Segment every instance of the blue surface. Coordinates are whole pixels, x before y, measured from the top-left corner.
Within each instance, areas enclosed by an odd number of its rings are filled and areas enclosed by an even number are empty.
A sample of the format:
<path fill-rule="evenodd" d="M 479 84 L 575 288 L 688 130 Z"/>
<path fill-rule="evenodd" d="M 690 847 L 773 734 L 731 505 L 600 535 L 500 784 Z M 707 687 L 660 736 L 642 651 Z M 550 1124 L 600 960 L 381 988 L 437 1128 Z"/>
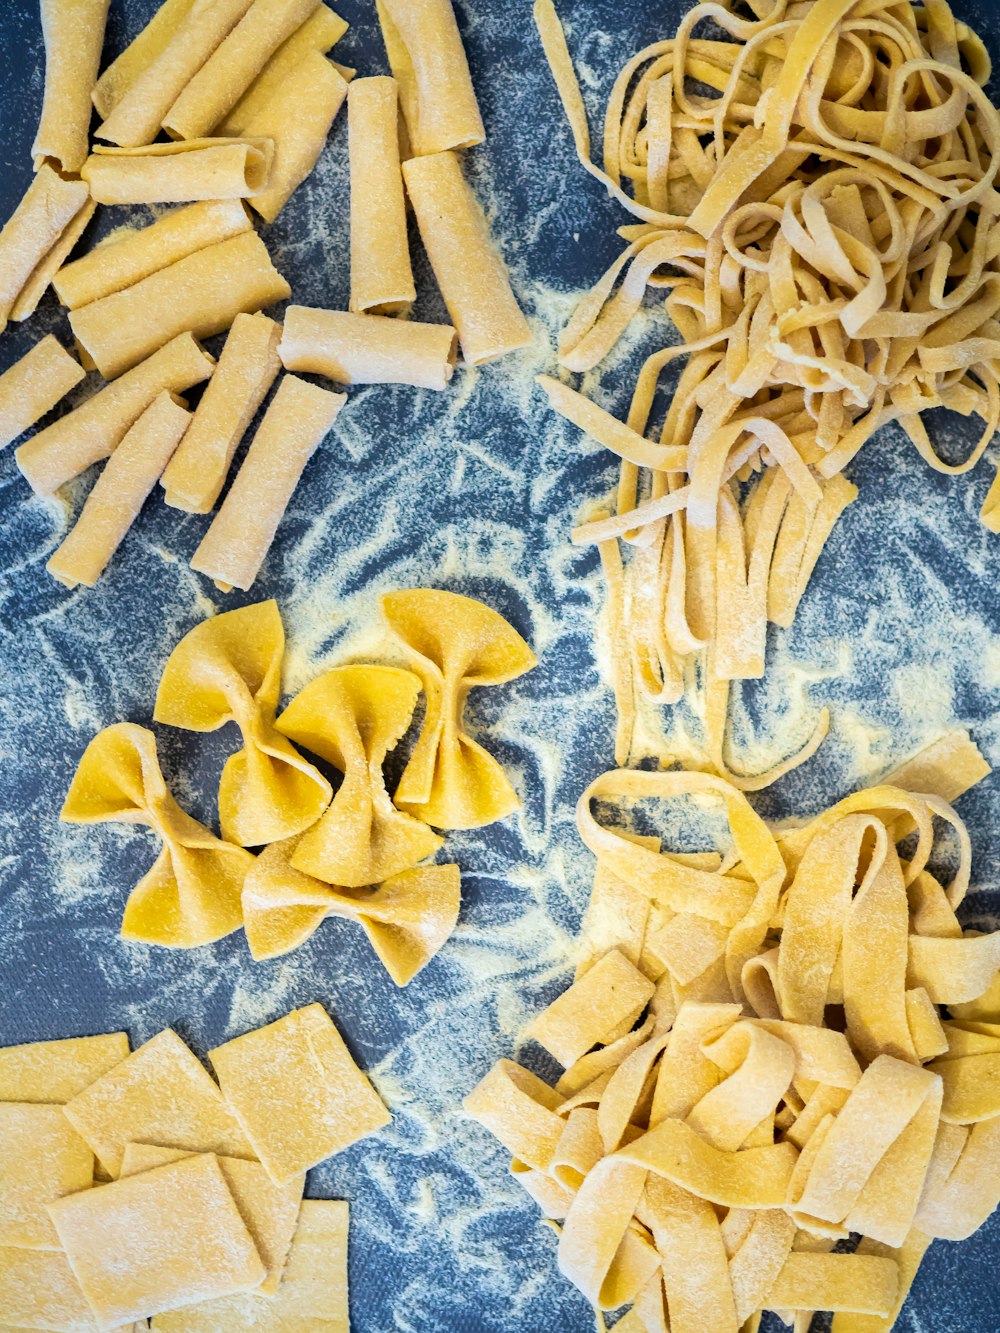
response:
<path fill-rule="evenodd" d="M 67 516 L 30 496 L 9 451 L 0 458 L 0 1043 L 127 1027 L 135 1044 L 171 1023 L 201 1052 L 300 1003 L 324 1001 L 396 1115 L 391 1130 L 351 1149 L 309 1178 L 311 1194 L 351 1199 L 351 1316 L 356 1333 L 584 1333 L 593 1326 L 587 1306 L 554 1269 L 554 1239 L 505 1170 L 504 1153 L 460 1112 L 460 1099 L 499 1056 L 517 1054 L 523 1023 L 564 986 L 593 867 L 573 828 L 573 804 L 586 781 L 611 763 L 613 711 L 593 658 L 601 596 L 593 555 L 570 548 L 565 535 L 580 505 L 612 484 L 614 466 L 544 410 L 531 376 L 552 366 L 552 341 L 575 298 L 618 252 L 613 228 L 628 219 L 577 166 L 531 24 L 528 4 L 466 0 L 458 5 L 490 140 L 468 159 L 538 337 L 537 349 L 478 372 L 460 371 L 447 395 L 379 387 L 352 392 L 334 434 L 310 464 L 252 596 L 226 599 L 187 567 L 205 523 L 152 502 L 97 589 L 68 593 L 43 570 Z M 289 633 L 287 692 L 371 641 L 377 591 L 424 581 L 477 595 L 502 610 L 535 645 L 542 665 L 526 679 L 470 700 L 471 724 L 512 771 L 526 807 L 506 825 L 449 838 L 446 851 L 463 866 L 463 910 L 458 934 L 408 989 L 397 992 L 351 926 L 332 921 L 291 958 L 254 966 L 240 936 L 188 954 L 124 945 L 116 936 L 126 892 L 153 859 L 153 841 L 140 830 L 60 827 L 55 817 L 82 748 L 100 727 L 124 719 L 148 724 L 159 671 L 176 639 L 213 610 L 276 595 Z M 768 815 L 815 811 L 959 720 L 1000 764 L 999 542 L 976 522 L 991 466 L 956 480 L 930 473 L 900 437 L 888 432 L 853 468 L 862 493 L 828 546 L 791 633 L 773 635 L 769 679 L 750 689 L 737 734 L 750 724 L 784 754 L 823 701 L 834 707 L 834 730 L 816 759 L 759 801 Z M 340 119 L 315 175 L 264 236 L 300 302 L 344 308 L 347 297 L 346 124 Z M 998 1333 L 1000 1316 L 995 1220 L 963 1246 L 934 1245 L 899 1324 L 906 1333 Z M 6 217 L 30 178 L 30 146 L 40 101 L 42 45 L 34 0 L 7 0 L 0 12 L 0 216 Z M 630 0 L 565 0 L 573 50 L 582 61 L 594 126 L 613 71 L 639 46 L 672 30 L 683 6 Z M 164 771 L 183 805 L 211 823 L 220 766 L 237 741 L 232 727 L 209 738 L 158 728 Z M 968 920 L 993 925 L 999 882 L 1000 777 L 990 778 L 960 803 L 976 848 Z M 651 308 L 637 336 L 600 368 L 599 401 L 623 414 L 641 342 L 666 336 L 666 319 Z M 368 0 L 344 0 L 351 29 L 334 54 L 367 74 L 386 70 Z M 69 332 L 51 293 L 34 320 L 0 338 L 0 370 L 48 331 Z M 115 53 L 155 8 L 151 0 L 113 0 L 106 52 Z M 1000 29 L 987 0 L 957 6 L 1000 51 Z M 419 315 L 442 314 L 421 259 Z M 125 210 L 104 210 L 93 235 L 125 220 Z M 525 1046 L 524 1060 L 550 1073 L 537 1047 Z"/>

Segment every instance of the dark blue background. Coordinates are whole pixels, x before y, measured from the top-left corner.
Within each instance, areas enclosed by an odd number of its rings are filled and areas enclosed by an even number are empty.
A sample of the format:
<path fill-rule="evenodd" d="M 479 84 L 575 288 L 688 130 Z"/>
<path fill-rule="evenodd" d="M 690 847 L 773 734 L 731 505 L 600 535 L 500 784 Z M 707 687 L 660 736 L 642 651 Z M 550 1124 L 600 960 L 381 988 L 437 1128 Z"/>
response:
<path fill-rule="evenodd" d="M 614 227 L 629 220 L 577 166 L 525 2 L 462 0 L 458 6 L 489 138 L 468 160 L 539 340 L 534 350 L 478 372 L 460 371 L 447 395 L 384 387 L 353 391 L 334 433 L 310 464 L 252 596 L 225 598 L 187 567 L 206 522 L 151 502 L 98 588 L 68 593 L 43 570 L 70 511 L 32 498 L 7 450 L 0 467 L 0 1043 L 127 1027 L 136 1044 L 171 1023 L 200 1051 L 308 1001 L 325 1002 L 395 1113 L 394 1125 L 312 1175 L 310 1193 L 351 1199 L 351 1316 L 357 1333 L 585 1332 L 593 1326 L 587 1306 L 554 1269 L 554 1238 L 505 1172 L 504 1153 L 460 1112 L 460 1098 L 500 1055 L 518 1054 L 525 1022 L 565 984 L 593 867 L 573 828 L 573 804 L 586 781 L 611 763 L 613 713 L 593 655 L 602 598 L 593 555 L 570 548 L 565 536 L 579 508 L 613 483 L 614 466 L 543 409 L 532 375 L 552 367 L 554 338 L 577 296 L 618 252 Z M 456 937 L 408 989 L 397 992 L 351 926 L 331 921 L 293 957 L 254 966 L 239 935 L 192 954 L 125 945 L 116 936 L 126 892 L 152 860 L 153 842 L 140 830 L 61 827 L 55 818 L 79 755 L 94 732 L 116 719 L 149 723 L 158 674 L 175 640 L 210 611 L 276 595 L 290 636 L 285 689 L 292 693 L 330 662 L 378 650 L 377 591 L 424 581 L 477 595 L 505 612 L 536 647 L 542 664 L 527 679 L 470 700 L 471 724 L 511 769 L 526 807 L 503 826 L 448 838 L 447 853 L 463 865 L 463 913 Z M 834 730 L 815 761 L 759 800 L 768 815 L 807 814 L 866 781 L 957 721 L 969 726 L 990 758 L 1000 762 L 999 540 L 976 522 L 993 464 L 958 480 L 931 474 L 901 437 L 888 431 L 852 468 L 862 492 L 827 548 L 791 633 L 773 634 L 768 681 L 748 689 L 735 721 L 737 742 L 781 754 L 803 738 L 822 702 L 834 708 Z M 341 117 L 315 174 L 264 235 L 300 303 L 345 307 L 348 293 L 346 126 Z M 1000 1298 L 994 1255 L 1000 1227 L 992 1223 L 963 1246 L 935 1244 L 899 1325 L 909 1333 L 998 1333 Z M 31 177 L 30 148 L 40 103 L 42 46 L 35 0 L 6 0 L 0 13 L 0 216 L 7 217 Z M 633 49 L 671 32 L 684 6 L 624 0 L 564 0 L 595 132 L 613 74 Z M 212 823 L 219 767 L 236 742 L 232 727 L 210 738 L 159 729 L 163 769 L 183 805 Z M 1000 778 L 990 778 L 961 802 L 977 855 L 968 919 L 990 928 L 997 899 Z M 651 305 L 635 333 L 585 385 L 622 416 L 643 344 L 672 336 L 663 314 Z M 343 0 L 351 30 L 333 54 L 366 74 L 387 70 L 369 0 Z M 0 370 L 48 331 L 69 332 L 51 293 L 34 319 L 0 338 Z M 112 0 L 106 52 L 114 55 L 156 8 L 152 0 Z M 957 5 L 999 51 L 1000 32 L 989 0 Z M 420 316 L 443 314 L 419 256 Z M 103 210 L 91 238 L 127 220 L 128 210 Z M 547 1073 L 540 1051 L 527 1043 L 523 1059 Z M 70 508 L 78 507 L 90 478 L 73 488 Z"/>

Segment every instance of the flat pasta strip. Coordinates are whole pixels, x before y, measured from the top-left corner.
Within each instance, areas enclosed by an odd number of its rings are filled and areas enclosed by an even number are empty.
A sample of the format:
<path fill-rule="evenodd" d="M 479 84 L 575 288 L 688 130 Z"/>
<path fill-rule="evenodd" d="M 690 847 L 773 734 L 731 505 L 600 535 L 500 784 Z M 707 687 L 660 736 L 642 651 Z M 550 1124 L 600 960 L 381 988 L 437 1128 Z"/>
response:
<path fill-rule="evenodd" d="M 97 1036 L 35 1042 L 0 1048 L 0 1102 L 42 1103 L 63 1104 L 124 1060 L 130 1052 L 127 1033 L 111 1033 Z"/>
<path fill-rule="evenodd" d="M 397 81 L 383 76 L 353 80 L 348 95 L 350 183 L 350 311 L 386 315 L 407 312 L 416 298 L 407 233 L 406 205 L 400 158 L 399 133 L 399 97 Z"/>
<path fill-rule="evenodd" d="M 343 384 L 402 383 L 440 391 L 446 388 L 453 375 L 457 353 L 457 332 L 448 325 L 436 325 L 372 314 L 357 314 L 292 305 L 287 308 L 279 351 L 285 369 L 318 374 Z"/>
<path fill-rule="evenodd" d="M 83 181 L 64 179 L 47 164 L 43 162 L 19 204 L 0 232 L 0 332 L 10 319 L 23 319 L 32 313 L 55 271 L 67 256 L 61 248 L 68 234 L 75 241 L 79 233 L 72 230 L 79 219 L 90 220 L 89 189 Z"/>
<path fill-rule="evenodd" d="M 81 176 L 88 184 L 93 199 L 99 203 L 116 205 L 189 202 L 247 198 L 259 194 L 270 184 L 275 148 L 272 138 L 254 135 L 246 138 L 232 140 L 211 138 L 168 144 L 153 144 L 139 149 L 96 146 L 81 168 Z"/>
<path fill-rule="evenodd" d="M 0 376 L 0 448 L 5 447 L 42 418 L 73 388 L 84 379 L 85 373 L 76 360 L 52 334 L 44 337 L 27 353 Z"/>
<path fill-rule="evenodd" d="M 36 168 L 50 159 L 62 173 L 78 173 L 87 155 L 91 113 L 91 91 L 96 81 L 103 45 L 109 0 L 83 0 L 71 5 L 58 0 L 41 0 L 41 15 L 46 57 L 44 98 L 40 121 L 32 148 Z"/>

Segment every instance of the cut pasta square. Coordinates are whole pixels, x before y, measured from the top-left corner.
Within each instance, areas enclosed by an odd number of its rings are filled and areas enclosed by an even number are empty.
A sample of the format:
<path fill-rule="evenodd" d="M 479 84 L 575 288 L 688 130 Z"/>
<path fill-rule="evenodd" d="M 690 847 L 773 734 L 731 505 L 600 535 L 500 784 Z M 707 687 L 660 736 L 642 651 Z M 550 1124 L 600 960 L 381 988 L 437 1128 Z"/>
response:
<path fill-rule="evenodd" d="M 93 1181 L 94 1156 L 89 1147 L 73 1128 L 60 1106 L 0 1102 L 0 1245 L 58 1250 L 59 1243 L 45 1206 L 59 1197 L 90 1188 Z"/>

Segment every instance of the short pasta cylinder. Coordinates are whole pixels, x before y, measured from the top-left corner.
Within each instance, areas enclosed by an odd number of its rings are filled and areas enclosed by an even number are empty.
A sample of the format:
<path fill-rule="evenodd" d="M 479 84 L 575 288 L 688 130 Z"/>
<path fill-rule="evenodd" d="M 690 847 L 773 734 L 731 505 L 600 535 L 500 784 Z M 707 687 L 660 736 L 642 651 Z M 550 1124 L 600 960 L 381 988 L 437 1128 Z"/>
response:
<path fill-rule="evenodd" d="M 409 309 L 416 296 L 409 251 L 405 197 L 400 163 L 398 89 L 395 79 L 382 77 L 353 80 L 348 93 L 350 177 L 350 309 L 357 313 L 396 314 Z"/>
<path fill-rule="evenodd" d="M 167 505 L 196 513 L 210 512 L 220 494 L 239 443 L 280 369 L 277 348 L 282 326 L 260 313 L 237 315 L 212 378 L 201 399 L 191 425 L 177 451 L 168 464 L 161 479 Z"/>
<path fill-rule="evenodd" d="M 23 318 L 32 312 L 54 271 L 63 262 L 67 236 L 77 239 L 80 218 L 90 220 L 89 193 L 85 182 L 65 180 L 47 164 L 40 168 L 18 206 L 0 233 L 0 332 L 10 318 Z"/>
<path fill-rule="evenodd" d="M 164 0 L 150 21 L 122 53 L 102 72 L 93 89 L 91 96 L 94 107 L 102 118 L 106 118 L 141 74 L 160 54 L 186 24 L 194 11 L 206 4 L 209 0 Z"/>
<path fill-rule="evenodd" d="M 103 204 L 137 204 L 242 199 L 258 193 L 268 184 L 274 152 L 274 143 L 269 137 L 237 140 L 209 139 L 150 145 L 139 149 L 97 147 L 81 168 L 81 176 L 89 185 L 93 200 Z"/>
<path fill-rule="evenodd" d="M 29 352 L 0 376 L 0 448 L 5 447 L 39 420 L 85 377 L 85 373 L 72 355 L 50 334 L 41 339 Z"/>
<path fill-rule="evenodd" d="M 484 363 L 531 344 L 531 332 L 513 294 L 505 264 L 494 247 L 482 209 L 462 173 L 457 156 L 449 151 L 411 159 L 403 165 L 404 179 L 429 259 L 453 324 L 458 332 L 464 359 L 470 366 Z"/>
<path fill-rule="evenodd" d="M 284 376 L 226 498 L 191 562 L 193 568 L 213 578 L 221 587 L 248 589 L 255 580 L 306 463 L 328 432 L 346 400 L 346 395 L 332 393 L 291 375 Z"/>
<path fill-rule="evenodd" d="M 81 583 L 91 587 L 104 571 L 141 509 L 190 423 L 191 415 L 172 394 L 164 393 L 157 397 L 130 428 L 108 461 L 87 498 L 77 522 L 47 563 L 48 572 L 71 589 Z"/>
<path fill-rule="evenodd" d="M 179 333 L 189 329 L 197 338 L 206 338 L 229 327 L 239 312 L 253 312 L 288 298 L 291 288 L 273 265 L 263 241 L 251 231 L 198 251 L 126 289 L 73 312 L 69 317 L 76 339 L 108 380 L 132 367 Z"/>
<path fill-rule="evenodd" d="M 113 452 L 133 422 L 162 391 L 177 394 L 211 377 L 214 361 L 188 332 L 171 340 L 146 360 L 17 448 L 16 463 L 36 494 L 47 496 L 55 494 L 62 485 Z"/>
<path fill-rule="evenodd" d="M 343 384 L 396 383 L 443 391 L 453 375 L 457 349 L 457 334 L 450 326 L 396 320 L 387 316 L 363 315 L 293 305 L 287 308 L 279 353 L 286 369 L 321 375 Z"/>
<path fill-rule="evenodd" d="M 46 54 L 43 108 L 32 151 L 36 166 L 49 159 L 68 174 L 78 172 L 87 155 L 91 113 L 91 92 L 97 77 L 103 43 L 109 0 L 41 0 L 41 15 Z"/>

